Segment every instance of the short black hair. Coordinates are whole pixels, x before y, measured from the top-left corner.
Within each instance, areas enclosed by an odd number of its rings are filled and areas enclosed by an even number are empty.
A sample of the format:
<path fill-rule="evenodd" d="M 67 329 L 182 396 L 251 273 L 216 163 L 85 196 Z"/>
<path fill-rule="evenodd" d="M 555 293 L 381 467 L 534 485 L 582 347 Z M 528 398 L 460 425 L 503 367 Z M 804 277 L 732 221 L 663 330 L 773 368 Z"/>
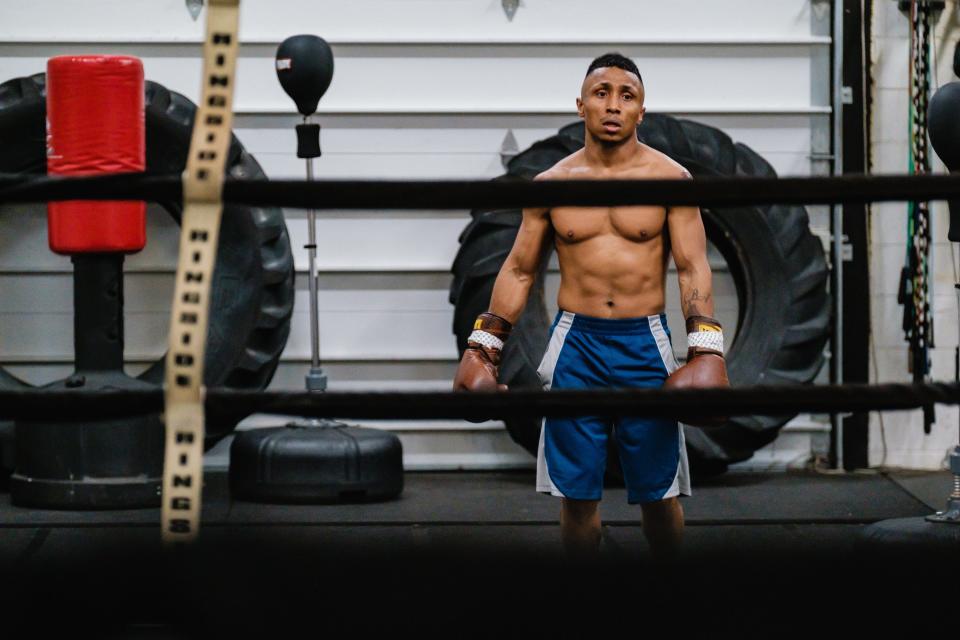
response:
<path fill-rule="evenodd" d="M 615 52 L 611 52 L 601 55 L 592 61 L 585 75 L 589 75 L 593 71 L 598 68 L 609 67 L 616 67 L 635 74 L 643 86 L 643 79 L 637 67 L 633 61 L 619 53 Z"/>

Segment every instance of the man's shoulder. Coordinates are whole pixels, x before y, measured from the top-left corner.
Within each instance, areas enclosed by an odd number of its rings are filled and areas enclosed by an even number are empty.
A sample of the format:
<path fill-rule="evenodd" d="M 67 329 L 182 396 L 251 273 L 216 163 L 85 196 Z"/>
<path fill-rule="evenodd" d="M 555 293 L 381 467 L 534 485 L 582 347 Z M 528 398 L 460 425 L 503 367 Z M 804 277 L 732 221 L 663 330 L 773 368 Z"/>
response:
<path fill-rule="evenodd" d="M 644 150 L 648 160 L 643 164 L 644 172 L 649 176 L 668 179 L 677 178 L 692 178 L 691 173 L 682 165 L 664 153 L 645 145 Z"/>
<path fill-rule="evenodd" d="M 534 177 L 534 181 L 549 180 L 562 180 L 570 178 L 574 171 L 582 167 L 583 150 L 578 150 L 565 157 L 546 170 L 542 172 Z"/>

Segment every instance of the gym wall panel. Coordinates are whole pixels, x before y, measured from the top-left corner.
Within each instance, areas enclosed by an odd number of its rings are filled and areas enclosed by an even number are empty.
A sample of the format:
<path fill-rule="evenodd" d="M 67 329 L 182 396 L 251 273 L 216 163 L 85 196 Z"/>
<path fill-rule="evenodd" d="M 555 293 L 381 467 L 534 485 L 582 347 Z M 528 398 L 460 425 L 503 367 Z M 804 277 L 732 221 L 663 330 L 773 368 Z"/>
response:
<path fill-rule="evenodd" d="M 408 212 L 407 218 L 378 212 L 319 212 L 317 222 L 318 270 L 324 273 L 415 272 L 448 273 L 458 246 L 457 238 L 469 219 L 465 212 Z M 47 249 L 46 224 L 42 212 L 31 207 L 31 211 L 10 211 L 0 207 L 0 216 L 12 226 L 11 231 L 0 240 L 0 274 L 59 273 L 69 274 L 73 270 L 68 256 L 55 255 Z M 175 270 L 179 228 L 167 214 L 158 208 L 150 206 L 148 218 L 148 241 L 144 250 L 125 259 L 125 272 L 130 273 L 163 272 L 172 276 Z M 291 210 L 287 216 L 287 227 L 292 239 L 297 272 L 305 273 L 308 267 L 307 252 L 303 247 L 308 237 L 306 213 Z"/>
<path fill-rule="evenodd" d="M 426 46 L 382 45 L 346 45 L 334 48 L 336 67 L 333 83 L 318 107 L 318 113 L 568 113 L 575 116 L 575 98 L 588 63 L 599 53 L 597 46 L 519 45 Z M 756 45 L 682 45 L 635 45 L 619 48 L 635 60 L 644 77 L 647 107 L 653 111 L 724 113 L 822 113 L 826 107 L 810 104 L 812 66 L 822 45 L 766 46 L 763 57 L 757 57 Z M 250 45 L 240 49 L 234 107 L 238 113 L 285 113 L 292 104 L 275 79 L 274 45 Z M 145 76 L 196 101 L 199 96 L 201 65 L 199 45 L 159 46 L 112 45 L 96 48 L 98 53 L 137 55 L 143 59 Z M 89 45 L 32 45 L 45 50 L 40 56 L 0 57 L 1 77 L 24 76 L 43 71 L 49 55 L 91 53 Z"/>
<path fill-rule="evenodd" d="M 244 0 L 240 34 L 243 41 L 276 43 L 293 33 L 322 32 L 332 42 L 561 42 L 633 43 L 638 41 L 741 40 L 768 42 L 809 40 L 811 22 L 819 11 L 806 0 L 708 0 L 672 0 L 668 4 L 657 0 L 607 3 L 602 15 L 594 5 L 576 0 L 524 0 L 512 21 L 507 18 L 498 0 L 353 0 L 341 4 L 324 0 L 284 0 L 282 6 L 272 0 Z M 202 21 L 191 21 L 182 0 L 86 0 L 82 3 L 59 0 L 33 0 L 27 3 L 5 3 L 0 24 L 0 41 L 66 42 L 198 42 L 202 37 Z"/>
<path fill-rule="evenodd" d="M 449 153 L 385 152 L 381 154 L 362 151 L 336 153 L 327 151 L 315 164 L 315 175 L 324 179 L 365 179 L 376 176 L 380 179 L 416 180 L 428 175 L 435 179 L 478 179 L 494 177 L 504 172 L 498 153 Z M 266 166 L 275 167 L 276 171 L 267 174 L 276 179 L 303 179 L 305 173 L 304 162 L 289 154 L 263 153 L 256 156 Z"/>
<path fill-rule="evenodd" d="M 323 156 L 315 162 L 315 175 L 324 179 L 369 179 L 374 176 L 380 179 L 417 180 L 430 179 L 479 179 L 496 177 L 504 172 L 500 148 L 507 131 L 503 131 L 498 141 L 480 152 L 459 152 L 385 151 L 381 153 L 363 148 L 351 152 L 328 150 L 323 140 Z M 276 179 L 303 179 L 305 172 L 304 162 L 289 152 L 259 152 L 252 150 L 270 177 Z M 770 151 L 763 155 L 780 175 L 807 175 L 810 169 L 809 149 L 802 151 Z M 519 149 L 527 148 L 530 144 L 518 144 Z M 574 115 L 569 122 L 577 120 Z"/>
<path fill-rule="evenodd" d="M 326 114 L 322 120 L 321 143 L 325 154 L 369 149 L 373 152 L 438 153 L 481 153 L 500 148 L 507 131 L 512 131 L 521 150 L 534 142 L 555 133 L 557 129 L 577 120 L 576 113 L 566 114 L 472 114 L 466 115 L 404 113 L 394 114 Z M 721 129 L 733 138 L 762 153 L 791 151 L 809 153 L 811 129 L 826 118 L 823 114 L 725 114 L 689 113 L 677 111 L 670 114 L 679 118 L 692 118 L 702 123 Z M 295 145 L 294 125 L 301 121 L 300 115 L 289 114 L 238 114 L 235 118 L 235 131 L 244 144 L 260 152 L 290 154 Z"/>
<path fill-rule="evenodd" d="M 483 155 L 497 158 L 497 176 L 501 171 L 500 154 L 507 131 L 512 132 L 518 149 L 524 149 L 537 141 L 555 134 L 557 128 L 578 120 L 576 113 L 541 118 L 480 115 L 459 119 L 459 126 L 436 126 L 439 116 L 391 115 L 376 117 L 325 116 L 322 120 L 321 143 L 323 155 L 315 161 L 319 176 L 327 175 L 325 169 L 336 172 L 336 165 L 344 154 L 369 155 L 371 160 L 378 156 L 418 156 L 439 155 L 450 161 L 458 155 Z M 701 115 L 672 112 L 675 117 L 690 118 L 721 129 L 734 139 L 765 155 L 793 155 L 809 164 L 811 116 L 805 115 Z M 241 124 L 234 131 L 247 149 L 255 154 L 270 176 L 276 178 L 290 176 L 299 179 L 303 173 L 303 160 L 295 158 L 296 139 L 293 128 L 300 118 L 292 116 L 249 115 L 239 118 Z M 527 126 L 527 121 L 541 119 L 552 126 Z M 412 173 L 421 169 L 414 163 L 408 170 Z M 377 173 L 373 167 L 367 173 Z"/>
<path fill-rule="evenodd" d="M 449 278 L 441 274 L 384 273 L 380 274 L 322 274 L 318 291 L 321 357 L 328 362 L 375 361 L 456 361 L 457 355 L 451 327 L 450 306 L 447 301 Z M 0 275 L 4 306 L 0 313 L 0 361 L 30 363 L 46 361 L 69 362 L 72 358 L 73 323 L 72 306 L 72 277 L 67 274 Z M 145 362 L 160 358 L 166 347 L 169 301 L 173 293 L 174 274 L 128 273 L 125 279 L 125 355 L 128 362 Z M 298 279 L 291 333 L 283 360 L 308 362 L 311 355 L 309 327 L 309 294 L 305 276 Z M 731 340 L 735 333 L 737 317 L 737 294 L 721 260 L 713 258 L 715 314 L 724 325 Z M 675 270 L 668 273 L 667 315 L 669 324 L 676 329 L 683 326 Z M 555 270 L 547 275 L 548 313 L 556 313 L 555 298 L 559 280 Z M 685 356 L 684 340 L 676 340 L 677 357 Z"/>
<path fill-rule="evenodd" d="M 329 388 L 337 390 L 445 390 L 449 388 L 456 369 L 456 363 L 452 361 L 362 361 L 352 360 L 340 362 L 333 361 L 325 364 L 324 369 L 329 377 Z M 23 380 L 36 385 L 65 377 L 72 373 L 71 363 L 47 361 L 43 362 L 5 362 L 4 366 L 7 371 Z M 281 361 L 270 387 L 276 389 L 301 389 L 304 385 L 304 377 L 309 369 L 309 361 Z M 125 363 L 125 371 L 131 375 L 142 374 L 153 360 Z M 456 422 L 461 428 L 470 423 Z"/>
<path fill-rule="evenodd" d="M 461 127 L 430 128 L 433 116 L 391 115 L 374 122 L 372 118 L 324 117 L 321 135 L 322 156 L 315 161 L 315 173 L 319 178 L 444 179 L 492 178 L 503 173 L 503 143 L 509 132 L 513 134 L 517 149 L 525 149 L 536 141 L 553 135 L 559 127 L 577 121 L 576 114 L 549 117 L 553 128 L 523 126 L 528 116 L 513 123 L 511 117 L 483 115 L 461 119 Z M 780 175 L 808 175 L 811 171 L 811 120 L 823 116 L 793 115 L 739 116 L 735 115 L 705 115 L 675 113 L 677 117 L 694 119 L 721 129 L 734 139 L 761 153 Z M 304 162 L 291 152 L 297 147 L 293 127 L 298 120 L 294 117 L 250 115 L 243 118 L 243 128 L 237 129 L 237 136 L 257 158 L 269 176 L 276 179 L 302 179 L 305 173 Z"/>
<path fill-rule="evenodd" d="M 272 65 L 277 43 L 292 33 L 316 32 L 331 42 L 337 60 L 333 86 L 320 104 L 323 156 L 314 163 L 319 178 L 402 179 L 488 179 L 503 173 L 504 138 L 511 132 L 520 151 L 576 119 L 575 98 L 589 59 L 612 48 L 634 57 L 645 77 L 648 109 L 712 124 L 762 154 L 781 175 L 806 175 L 823 170 L 811 157 L 829 127 L 829 14 L 808 0 L 611 0 L 602 11 L 581 0 L 524 0 L 512 22 L 505 17 L 499 0 L 283 0 L 243 0 L 236 134 L 272 178 L 302 178 L 305 164 L 295 157 L 294 125 L 301 120 L 278 85 Z M 318 213 L 322 355 L 332 388 L 448 388 L 456 363 L 451 307 L 446 299 L 457 238 L 470 217 L 467 211 L 331 212 Z M 0 81 L 43 71 L 48 56 L 95 52 L 137 55 L 144 60 L 147 78 L 194 99 L 198 96 L 202 21 L 191 22 L 182 0 L 37 0 L 0 3 Z M 36 384 L 66 375 L 72 350 L 71 264 L 47 250 L 44 207 L 0 207 L 0 364 Z M 147 248 L 126 260 L 127 369 L 135 374 L 163 350 L 178 231 L 167 215 L 151 206 Z M 463 434 L 466 424 L 428 423 L 408 440 L 408 467 L 475 467 L 529 464 L 529 457 L 514 447 L 498 423 Z M 306 284 L 306 211 L 286 210 L 298 275 L 294 327 L 271 388 L 301 388 L 309 362 Z M 718 315 L 731 328 L 736 321 L 736 303 L 729 277 L 717 266 Z M 681 327 L 674 276 L 668 284 L 668 315 L 675 330 Z M 682 353 L 685 340 L 678 334 L 673 344 Z M 549 276 L 548 291 L 556 290 L 556 275 Z"/>
<path fill-rule="evenodd" d="M 318 268 L 322 271 L 449 271 L 457 246 L 457 238 L 469 218 L 465 212 L 408 212 L 404 215 L 395 213 L 350 211 L 321 213 L 317 224 Z M 0 272 L 73 272 L 69 257 L 53 254 L 47 247 L 46 222 L 43 207 L 0 208 L 1 224 L 10 227 L 0 238 Z M 126 257 L 124 270 L 135 272 L 152 271 L 175 272 L 180 227 L 160 207 L 150 206 L 148 210 L 148 240 L 143 252 Z M 306 213 L 292 212 L 287 221 L 298 270 L 307 270 L 307 255 L 303 247 L 308 237 Z"/>
<path fill-rule="evenodd" d="M 398 310 L 358 311 L 320 311 L 319 318 L 321 329 L 321 354 L 328 360 L 453 360 L 458 356 L 452 337 L 448 340 L 436 340 L 437 336 L 451 336 L 449 312 L 418 309 L 406 312 L 402 308 Z M 64 362 L 72 357 L 73 314 L 40 313 L 4 314 L 3 359 L 17 362 L 39 359 Z M 127 326 L 125 330 L 126 358 L 135 361 L 153 360 L 159 357 L 164 351 L 169 313 L 142 313 L 128 312 L 125 316 Z M 308 314 L 300 314 L 294 320 L 301 324 L 292 331 L 284 357 L 303 360 L 310 358 L 309 331 L 304 324 L 308 319 Z M 398 334 L 409 338 L 398 341 Z"/>

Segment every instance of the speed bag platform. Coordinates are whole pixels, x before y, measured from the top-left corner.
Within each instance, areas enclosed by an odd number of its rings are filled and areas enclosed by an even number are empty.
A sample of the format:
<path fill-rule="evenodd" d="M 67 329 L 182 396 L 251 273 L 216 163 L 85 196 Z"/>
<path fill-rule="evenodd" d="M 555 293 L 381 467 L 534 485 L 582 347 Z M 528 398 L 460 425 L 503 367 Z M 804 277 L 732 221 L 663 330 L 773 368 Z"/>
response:
<path fill-rule="evenodd" d="M 321 426 L 291 426 L 256 429 L 238 432 L 230 446 L 229 480 L 231 493 L 235 498 L 259 502 L 294 503 L 367 502 L 391 499 L 399 495 L 403 488 L 402 444 L 395 434 L 380 430 L 347 425 L 339 422 L 326 422 Z"/>

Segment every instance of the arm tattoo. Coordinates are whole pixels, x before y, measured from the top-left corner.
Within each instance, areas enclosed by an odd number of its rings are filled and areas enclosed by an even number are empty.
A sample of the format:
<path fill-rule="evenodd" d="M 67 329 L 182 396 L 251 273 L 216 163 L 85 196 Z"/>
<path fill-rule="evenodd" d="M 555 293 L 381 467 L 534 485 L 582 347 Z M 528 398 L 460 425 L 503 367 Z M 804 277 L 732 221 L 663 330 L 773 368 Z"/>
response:
<path fill-rule="evenodd" d="M 685 317 L 700 315 L 704 315 L 700 311 L 698 303 L 703 304 L 707 303 L 711 299 L 711 294 L 702 295 L 696 287 L 695 289 L 682 299 L 682 305 Z"/>

